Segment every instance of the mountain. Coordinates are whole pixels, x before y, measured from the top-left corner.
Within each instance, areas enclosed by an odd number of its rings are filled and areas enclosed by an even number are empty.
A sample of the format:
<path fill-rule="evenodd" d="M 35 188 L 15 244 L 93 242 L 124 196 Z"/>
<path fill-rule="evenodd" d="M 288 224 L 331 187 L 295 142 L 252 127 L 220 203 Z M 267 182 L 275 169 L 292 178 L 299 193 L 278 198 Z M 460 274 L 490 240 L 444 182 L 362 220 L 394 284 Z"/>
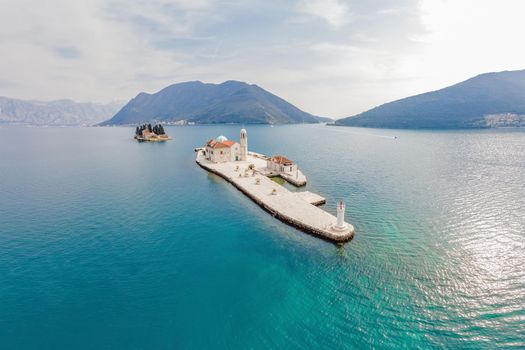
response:
<path fill-rule="evenodd" d="M 333 123 L 334 121 L 334 119 L 327 117 L 314 116 L 317 120 L 318 122 L 323 123 Z"/>
<path fill-rule="evenodd" d="M 0 123 L 6 124 L 15 124 L 57 126 L 95 125 L 105 120 L 113 115 L 122 107 L 123 102 L 113 102 L 108 104 L 84 103 L 79 103 L 69 100 L 59 100 L 46 102 L 38 101 L 30 101 L 0 97 Z"/>
<path fill-rule="evenodd" d="M 110 120 L 105 121 L 102 125 L 134 124 L 153 121 L 173 122 L 182 120 L 199 124 L 230 123 L 287 124 L 294 123 L 319 123 L 317 117 L 303 111 L 282 99 L 257 86 L 237 81 L 229 81 L 219 84 L 212 84 L 193 81 L 171 85 L 154 94 L 141 92 L 126 105 Z"/>
<path fill-rule="evenodd" d="M 335 125 L 387 128 L 473 128 L 507 126 L 525 126 L 525 70 L 481 74 L 465 81 L 443 89 L 414 96 L 387 103 L 352 117 L 337 120 Z"/>

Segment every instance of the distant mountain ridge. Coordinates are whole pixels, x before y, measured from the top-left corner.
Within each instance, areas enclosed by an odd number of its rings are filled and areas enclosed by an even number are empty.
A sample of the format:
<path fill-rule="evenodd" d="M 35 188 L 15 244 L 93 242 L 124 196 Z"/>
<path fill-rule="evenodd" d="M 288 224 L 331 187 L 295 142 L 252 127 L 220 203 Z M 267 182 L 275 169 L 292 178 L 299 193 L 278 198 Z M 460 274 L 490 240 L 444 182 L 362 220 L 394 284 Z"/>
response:
<path fill-rule="evenodd" d="M 46 102 L 42 101 L 23 100 L 4 97 L 0 97 L 0 124 L 16 124 L 46 126 L 88 126 L 95 125 L 109 118 L 117 112 L 122 106 L 123 102 L 113 102 L 108 104 L 86 103 L 80 103 L 65 99 Z"/>
<path fill-rule="evenodd" d="M 429 92 L 387 103 L 352 117 L 337 120 L 335 125 L 385 128 L 475 128 L 517 126 L 525 126 L 525 70 L 481 74 L 462 82 L 440 90 Z"/>
<path fill-rule="evenodd" d="M 195 81 L 173 84 L 153 94 L 141 92 L 127 104 L 112 118 L 100 124 L 103 125 L 111 125 L 134 124 L 155 121 L 173 122 L 184 121 L 200 124 L 231 123 L 281 124 L 302 123 L 317 123 L 325 120 L 305 112 L 294 106 L 283 99 L 267 91 L 256 85 L 252 85 L 242 82 L 230 80 L 220 84 L 212 84 Z"/>

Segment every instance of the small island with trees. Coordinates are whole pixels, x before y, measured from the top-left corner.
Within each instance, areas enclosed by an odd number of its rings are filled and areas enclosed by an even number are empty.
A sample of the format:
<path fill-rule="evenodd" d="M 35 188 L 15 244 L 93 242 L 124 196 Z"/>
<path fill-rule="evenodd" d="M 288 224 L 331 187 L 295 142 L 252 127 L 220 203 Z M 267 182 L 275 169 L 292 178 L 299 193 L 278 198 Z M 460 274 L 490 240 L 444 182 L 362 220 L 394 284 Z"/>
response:
<path fill-rule="evenodd" d="M 148 141 L 149 142 L 160 142 L 164 141 L 171 140 L 171 137 L 165 133 L 163 126 L 161 124 L 157 124 L 153 126 L 153 128 L 151 124 L 142 124 L 144 125 L 137 126 L 134 138 L 140 142 Z"/>

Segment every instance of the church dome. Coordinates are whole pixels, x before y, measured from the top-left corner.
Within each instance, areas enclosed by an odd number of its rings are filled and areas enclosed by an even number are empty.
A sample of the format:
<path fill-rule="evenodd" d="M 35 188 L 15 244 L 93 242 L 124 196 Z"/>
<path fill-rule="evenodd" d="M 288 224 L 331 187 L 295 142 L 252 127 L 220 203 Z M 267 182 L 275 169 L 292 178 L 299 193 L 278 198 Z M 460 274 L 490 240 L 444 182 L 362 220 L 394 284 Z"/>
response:
<path fill-rule="evenodd" d="M 247 133 L 246 129 L 242 128 L 244 129 L 241 129 L 240 133 L 242 134 L 246 134 Z"/>
<path fill-rule="evenodd" d="M 227 141 L 228 140 L 225 136 L 221 135 L 217 137 L 216 140 L 216 141 L 221 142 Z"/>

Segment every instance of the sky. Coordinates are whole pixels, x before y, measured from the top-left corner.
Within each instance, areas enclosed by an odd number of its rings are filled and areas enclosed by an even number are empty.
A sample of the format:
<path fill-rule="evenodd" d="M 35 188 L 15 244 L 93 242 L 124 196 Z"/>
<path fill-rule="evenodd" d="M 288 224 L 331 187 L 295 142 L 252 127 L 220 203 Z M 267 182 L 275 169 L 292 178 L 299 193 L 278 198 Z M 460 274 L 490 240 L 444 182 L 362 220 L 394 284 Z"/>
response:
<path fill-rule="evenodd" d="M 262 0 L 225 1 L 213 0 L 103 0 L 78 1 L 64 0 L 0 0 L 0 96 L 37 100 L 72 99 L 76 101 L 108 102 L 114 100 L 129 100 L 142 91 L 153 93 L 173 83 L 194 80 L 217 83 L 233 79 L 259 85 L 310 113 L 337 118 L 353 115 L 386 102 L 411 95 L 441 88 L 485 72 L 525 69 L 525 48 L 523 44 L 525 0 L 284 0 L 280 1 Z"/>

